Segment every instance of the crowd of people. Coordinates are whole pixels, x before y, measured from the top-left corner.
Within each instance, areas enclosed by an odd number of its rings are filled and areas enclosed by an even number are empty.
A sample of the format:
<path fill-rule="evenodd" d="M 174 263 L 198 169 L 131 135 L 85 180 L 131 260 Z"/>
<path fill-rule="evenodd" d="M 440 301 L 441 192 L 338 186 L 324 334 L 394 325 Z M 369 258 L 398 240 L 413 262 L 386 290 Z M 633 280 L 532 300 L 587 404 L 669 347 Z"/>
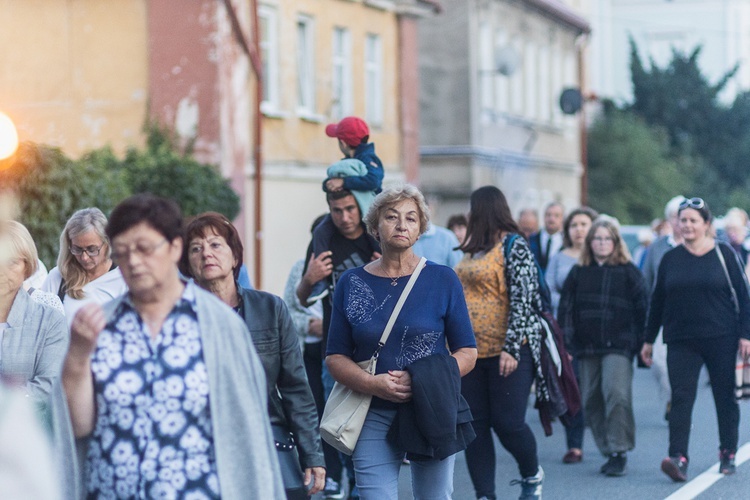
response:
<path fill-rule="evenodd" d="M 61 234 L 57 265 L 45 278 L 31 234 L 17 221 L 0 221 L 0 401 L 9 417 L 0 418 L 0 440 L 10 433 L 38 445 L 14 454 L 18 473 L 0 476 L 1 491 L 34 491 L 34 498 L 305 498 L 320 493 L 324 499 L 397 499 L 401 466 L 411 464 L 413 498 L 451 499 L 456 454 L 463 452 L 477 499 L 496 499 L 494 434 L 517 463 L 521 499 L 541 499 L 545 477 L 526 415 L 530 397 L 552 406 L 560 403 L 559 388 L 549 376 L 551 351 L 571 354 L 574 390 L 579 390 L 583 408 L 563 419 L 568 443 L 561 461 L 575 465 L 584 459 L 584 428 L 588 426 L 603 460 L 600 473 L 615 477 L 627 474 L 627 454 L 636 446 L 632 386 L 635 365 L 652 366 L 669 424 L 669 447 L 660 469 L 676 483 L 688 479 L 691 416 L 701 367 L 707 367 L 718 416 L 720 474 L 734 474 L 740 412 L 733 392 L 736 356 L 750 358 L 750 294 L 748 290 L 747 214 L 735 209 L 726 216 L 720 232 L 704 199 L 677 197 L 667 203 L 662 231 L 633 261 L 616 219 L 583 206 L 567 211 L 559 201 L 547 204 L 540 220 L 534 209 L 522 209 L 515 219 L 503 191 L 491 185 L 473 191 L 468 213 L 451 216 L 444 228 L 432 222 L 424 195 L 408 183 L 383 188 L 383 168 L 365 122 L 352 116 L 326 128 L 346 157 L 329 168 L 323 187 L 330 212 L 313 221 L 307 253 L 292 267 L 282 298 L 252 288 L 242 278 L 244 248 L 236 227 L 223 215 L 209 211 L 185 221 L 176 202 L 145 193 L 120 202 L 108 218 L 98 208 L 84 208 L 71 215 Z M 335 384 L 372 397 L 351 456 L 322 440 L 318 427 Z M 546 319 L 563 333 L 557 346 Z M 374 372 L 362 370 L 362 363 L 375 359 Z"/>

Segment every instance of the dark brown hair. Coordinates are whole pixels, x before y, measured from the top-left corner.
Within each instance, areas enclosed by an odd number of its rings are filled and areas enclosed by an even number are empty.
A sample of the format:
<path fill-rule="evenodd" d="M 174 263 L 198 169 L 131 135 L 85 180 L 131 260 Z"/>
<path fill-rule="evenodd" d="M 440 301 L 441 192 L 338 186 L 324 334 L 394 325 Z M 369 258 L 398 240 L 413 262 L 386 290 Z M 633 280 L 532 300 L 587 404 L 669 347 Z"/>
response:
<path fill-rule="evenodd" d="M 578 215 L 585 215 L 589 217 L 592 223 L 595 221 L 599 214 L 593 209 L 586 206 L 582 206 L 571 211 L 564 220 L 563 229 L 563 248 L 569 248 L 573 246 L 569 233 L 570 226 L 574 217 Z"/>
<path fill-rule="evenodd" d="M 181 272 L 186 276 L 194 278 L 189 263 L 189 251 L 190 241 L 195 238 L 203 238 L 212 233 L 212 232 L 219 236 L 223 237 L 232 252 L 233 257 L 237 262 L 233 269 L 233 274 L 236 282 L 239 277 L 240 269 L 243 263 L 243 258 L 244 248 L 237 230 L 233 224 L 222 214 L 215 212 L 206 212 L 196 216 L 189 221 L 186 230 L 186 235 L 180 267 Z"/>
<path fill-rule="evenodd" d="M 470 210 L 467 228 L 466 238 L 459 248 L 464 252 L 473 255 L 480 252 L 486 252 L 492 249 L 499 241 L 501 232 L 519 233 L 519 229 L 511 214 L 505 195 L 496 186 L 485 186 L 475 190 L 471 195 L 470 202 Z"/>

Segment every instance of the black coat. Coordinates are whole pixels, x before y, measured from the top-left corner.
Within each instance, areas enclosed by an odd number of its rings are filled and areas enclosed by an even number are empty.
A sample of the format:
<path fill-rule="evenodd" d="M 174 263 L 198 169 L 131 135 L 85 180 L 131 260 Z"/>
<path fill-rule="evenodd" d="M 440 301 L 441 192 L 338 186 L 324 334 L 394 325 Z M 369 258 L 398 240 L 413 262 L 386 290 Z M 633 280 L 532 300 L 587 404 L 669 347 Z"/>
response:
<path fill-rule="evenodd" d="M 473 419 L 468 404 L 461 394 L 461 378 L 456 359 L 446 354 L 436 354 L 416 360 L 406 368 L 410 374 L 412 382 L 412 398 L 409 402 L 398 405 L 397 415 L 388 433 L 388 439 L 400 448 L 406 451 L 409 460 L 443 459 L 465 449 L 476 436 L 471 423 Z"/>

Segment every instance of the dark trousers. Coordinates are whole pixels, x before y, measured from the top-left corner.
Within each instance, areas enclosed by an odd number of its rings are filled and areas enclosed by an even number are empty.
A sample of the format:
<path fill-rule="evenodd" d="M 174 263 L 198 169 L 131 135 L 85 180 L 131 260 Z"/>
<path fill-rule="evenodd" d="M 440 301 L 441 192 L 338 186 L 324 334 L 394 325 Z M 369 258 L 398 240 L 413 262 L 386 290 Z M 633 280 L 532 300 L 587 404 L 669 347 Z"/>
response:
<path fill-rule="evenodd" d="M 581 408 L 577 414 L 571 419 L 565 427 L 567 445 L 568 449 L 574 449 L 572 448 L 582 449 L 585 429 L 585 421 L 583 408 Z M 573 368 L 580 388 L 580 379 L 578 369 L 578 361 L 575 357 L 572 362 Z"/>
<path fill-rule="evenodd" d="M 326 402 L 322 380 L 323 342 L 319 342 L 312 344 L 304 344 L 303 359 L 308 380 L 316 405 L 320 422 Z M 323 440 L 322 445 L 326 467 L 326 476 L 340 482 L 342 474 L 342 463 L 337 450 L 329 445 Z"/>
<path fill-rule="evenodd" d="M 735 451 L 738 443 L 739 407 L 734 395 L 735 373 L 735 363 L 738 347 L 737 337 L 725 336 L 711 339 L 696 339 L 668 342 L 667 361 L 669 377 L 672 390 L 672 403 L 669 421 L 670 440 L 669 449 L 669 456 L 682 455 L 688 458 L 688 446 L 692 415 L 701 367 L 704 363 L 708 371 L 716 409 L 719 429 L 720 448 Z"/>
<path fill-rule="evenodd" d="M 522 478 L 536 475 L 538 468 L 537 450 L 534 434 L 525 422 L 527 404 L 534 375 L 533 362 L 529 345 L 523 345 L 521 351 L 520 361 L 517 368 L 511 375 L 505 377 L 499 376 L 499 356 L 477 360 L 474 370 L 462 378 L 462 394 L 470 406 L 474 418 L 473 425 L 477 437 L 465 451 L 468 469 L 477 497 L 495 498 L 495 469 L 496 465 L 495 450 L 491 432 L 494 430 L 504 448 L 509 451 L 516 461 Z"/>

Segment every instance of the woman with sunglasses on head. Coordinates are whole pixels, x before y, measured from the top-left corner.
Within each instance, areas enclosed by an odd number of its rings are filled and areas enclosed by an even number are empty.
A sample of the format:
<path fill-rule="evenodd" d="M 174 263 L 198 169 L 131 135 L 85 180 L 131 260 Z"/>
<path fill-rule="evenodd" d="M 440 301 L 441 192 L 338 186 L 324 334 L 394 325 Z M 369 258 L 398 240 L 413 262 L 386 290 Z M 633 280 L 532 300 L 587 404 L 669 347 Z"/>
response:
<path fill-rule="evenodd" d="M 736 356 L 739 350 L 743 357 L 750 357 L 750 298 L 743 270 L 734 252 L 729 246 L 716 242 L 711 233 L 712 214 L 702 198 L 692 198 L 681 202 L 678 211 L 679 228 L 684 242 L 665 254 L 659 266 L 650 306 L 646 331 L 646 341 L 640 354 L 647 365 L 651 365 L 652 345 L 661 326 L 667 349 L 667 364 L 672 394 L 672 403 L 669 421 L 669 456 L 662 461 L 661 470 L 676 482 L 687 481 L 688 447 L 692 412 L 701 368 L 705 363 L 709 376 L 718 418 L 720 445 L 720 473 L 727 475 L 735 472 L 735 454 L 738 442 L 739 410 L 734 393 Z"/>
<path fill-rule="evenodd" d="M 558 318 L 570 350 L 576 356 L 585 418 L 591 430 L 598 450 L 609 459 L 600 469 L 600 473 L 610 476 L 623 476 L 626 472 L 627 452 L 635 447 L 635 425 L 632 396 L 633 362 L 643 343 L 643 326 L 646 318 L 647 292 L 642 274 L 634 264 L 619 231 L 617 222 L 610 217 L 600 216 L 592 225 L 586 236 L 579 264 L 574 266 L 565 280 L 559 305 Z"/>
<path fill-rule="evenodd" d="M 80 306 L 90 302 L 103 304 L 125 293 L 127 288 L 119 269 L 116 268 L 111 258 L 110 244 L 105 232 L 107 220 L 99 208 L 85 208 L 74 213 L 67 222 L 60 238 L 60 247 L 56 267 L 52 269 L 41 288 L 43 291 L 56 294 L 63 303 L 65 314 L 69 325 Z"/>

